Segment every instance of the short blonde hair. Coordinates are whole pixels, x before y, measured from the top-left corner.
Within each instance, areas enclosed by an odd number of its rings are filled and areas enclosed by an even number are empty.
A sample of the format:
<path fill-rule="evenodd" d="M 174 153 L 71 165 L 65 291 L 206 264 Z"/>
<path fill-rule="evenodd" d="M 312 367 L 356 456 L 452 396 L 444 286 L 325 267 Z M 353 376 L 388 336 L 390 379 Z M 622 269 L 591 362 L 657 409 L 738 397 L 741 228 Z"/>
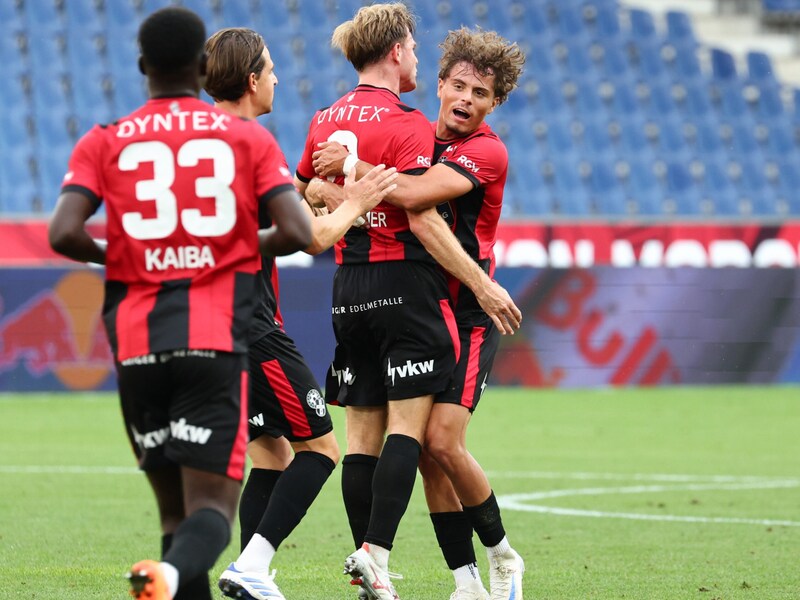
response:
<path fill-rule="evenodd" d="M 512 43 L 493 31 L 487 31 L 463 27 L 457 30 L 450 31 L 440 46 L 443 52 L 439 62 L 439 79 L 446 79 L 455 65 L 463 62 L 471 64 L 480 75 L 494 75 L 494 93 L 499 103 L 503 103 L 516 87 L 526 59 L 524 53 L 516 43 Z"/>
<path fill-rule="evenodd" d="M 331 43 L 333 47 L 338 47 L 358 72 L 384 58 L 395 44 L 403 42 L 409 33 L 415 32 L 416 18 L 409 8 L 401 3 L 383 3 L 363 7 L 358 10 L 353 19 L 340 24 L 333 32 Z"/>

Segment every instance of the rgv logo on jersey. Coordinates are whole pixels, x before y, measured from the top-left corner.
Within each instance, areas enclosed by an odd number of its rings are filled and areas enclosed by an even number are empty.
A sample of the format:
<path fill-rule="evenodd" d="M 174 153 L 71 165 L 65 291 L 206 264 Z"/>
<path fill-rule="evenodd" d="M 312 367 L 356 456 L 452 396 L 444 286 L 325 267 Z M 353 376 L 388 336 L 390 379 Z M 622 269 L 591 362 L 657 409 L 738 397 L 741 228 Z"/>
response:
<path fill-rule="evenodd" d="M 215 260 L 210 247 L 205 245 L 200 247 L 194 246 L 186 246 L 154 248 L 149 248 L 145 250 L 144 258 L 147 271 L 165 271 L 171 269 L 195 269 L 215 266 Z"/>

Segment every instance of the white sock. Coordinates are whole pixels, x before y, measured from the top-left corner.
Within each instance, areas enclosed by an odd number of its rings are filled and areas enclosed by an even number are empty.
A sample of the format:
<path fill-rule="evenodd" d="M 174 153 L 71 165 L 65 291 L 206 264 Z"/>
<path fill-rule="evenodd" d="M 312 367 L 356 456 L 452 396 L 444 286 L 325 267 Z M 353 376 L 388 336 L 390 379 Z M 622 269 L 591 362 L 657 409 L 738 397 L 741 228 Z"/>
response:
<path fill-rule="evenodd" d="M 487 547 L 487 552 L 491 557 L 495 557 L 500 556 L 508 552 L 511 548 L 508 540 L 505 536 L 498 545 L 491 547 Z"/>
<path fill-rule="evenodd" d="M 170 597 L 174 597 L 178 590 L 179 578 L 179 574 L 176 568 L 168 562 L 161 562 L 160 565 L 169 591 Z"/>
<path fill-rule="evenodd" d="M 388 569 L 388 563 L 390 550 L 374 544 L 365 544 L 367 551 L 379 566 L 384 569 Z"/>
<path fill-rule="evenodd" d="M 250 540 L 240 555 L 235 561 L 236 568 L 241 571 L 269 571 L 271 561 L 276 554 L 276 550 L 262 535 L 255 533 Z"/>
<path fill-rule="evenodd" d="M 479 571 L 478 570 L 477 563 L 471 563 L 458 568 L 452 571 L 457 588 L 477 586 L 483 587 Z"/>

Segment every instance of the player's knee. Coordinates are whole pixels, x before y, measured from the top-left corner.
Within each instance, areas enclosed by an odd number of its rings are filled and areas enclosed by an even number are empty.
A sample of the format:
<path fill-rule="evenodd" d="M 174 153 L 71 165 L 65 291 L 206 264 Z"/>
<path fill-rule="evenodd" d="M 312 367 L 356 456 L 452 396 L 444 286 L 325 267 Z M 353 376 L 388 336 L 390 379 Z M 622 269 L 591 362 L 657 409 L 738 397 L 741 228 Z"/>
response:
<path fill-rule="evenodd" d="M 341 457 L 341 452 L 337 441 L 333 433 L 329 431 L 329 433 L 314 439 L 307 442 L 308 448 L 313 451 L 326 456 L 336 465 L 339 461 Z"/>

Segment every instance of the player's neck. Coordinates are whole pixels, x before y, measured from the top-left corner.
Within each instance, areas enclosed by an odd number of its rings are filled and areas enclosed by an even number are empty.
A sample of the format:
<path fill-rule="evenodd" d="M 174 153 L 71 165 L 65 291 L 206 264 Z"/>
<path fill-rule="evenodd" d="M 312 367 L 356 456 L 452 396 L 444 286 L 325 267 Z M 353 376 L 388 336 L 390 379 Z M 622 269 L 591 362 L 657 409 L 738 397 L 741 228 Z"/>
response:
<path fill-rule="evenodd" d="M 253 106 L 243 98 L 238 101 L 227 101 L 215 102 L 216 107 L 230 114 L 247 119 L 254 119 L 260 115 Z"/>
<path fill-rule="evenodd" d="M 369 67 L 359 73 L 359 85 L 369 85 L 374 87 L 385 88 L 392 92 L 399 97 L 400 93 L 400 80 L 397 72 L 393 69 L 386 68 L 380 64 L 376 64 Z"/>

